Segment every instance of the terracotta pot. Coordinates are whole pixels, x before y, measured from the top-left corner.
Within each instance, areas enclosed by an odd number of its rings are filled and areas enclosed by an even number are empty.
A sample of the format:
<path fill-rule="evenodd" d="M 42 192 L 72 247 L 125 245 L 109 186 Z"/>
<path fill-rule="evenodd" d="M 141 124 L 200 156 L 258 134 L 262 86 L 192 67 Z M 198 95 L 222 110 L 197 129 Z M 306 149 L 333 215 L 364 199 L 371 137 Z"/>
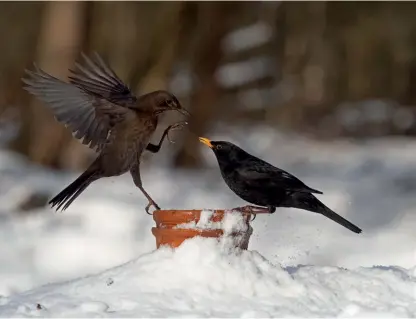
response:
<path fill-rule="evenodd" d="M 205 237 L 213 237 L 219 239 L 225 235 L 222 229 L 209 229 L 187 228 L 176 228 L 177 225 L 194 222 L 198 223 L 200 219 L 202 210 L 157 210 L 153 212 L 153 218 L 157 226 L 152 228 L 152 232 L 156 239 L 156 245 L 158 249 L 162 245 L 166 245 L 175 248 L 181 245 L 184 240 L 198 236 Z M 251 213 L 242 213 L 244 221 L 248 225 L 248 230 L 244 232 L 238 232 L 227 234 L 227 237 L 231 237 L 234 246 L 243 249 L 247 249 L 248 247 L 249 239 L 252 233 L 252 229 L 249 223 L 251 219 Z M 215 210 L 208 221 L 213 222 L 221 222 L 226 214 L 224 210 Z"/>

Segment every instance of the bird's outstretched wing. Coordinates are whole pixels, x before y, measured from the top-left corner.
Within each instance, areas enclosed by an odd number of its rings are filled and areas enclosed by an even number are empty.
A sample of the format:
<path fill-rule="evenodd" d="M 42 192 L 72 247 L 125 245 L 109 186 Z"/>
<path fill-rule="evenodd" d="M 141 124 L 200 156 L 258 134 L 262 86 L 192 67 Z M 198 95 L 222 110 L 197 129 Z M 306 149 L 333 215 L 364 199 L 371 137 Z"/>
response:
<path fill-rule="evenodd" d="M 26 73 L 31 77 L 22 79 L 26 85 L 25 89 L 47 104 L 58 121 L 66 125 L 74 133 L 75 137 L 79 139 L 83 138 L 82 143 L 99 152 L 106 143 L 113 127 L 119 122 L 124 119 L 128 112 L 134 112 L 128 108 L 112 103 L 96 94 L 94 95 L 88 94 L 86 90 L 82 90 L 78 87 L 62 81 L 48 74 L 40 69 L 35 64 L 35 71 L 26 70 Z"/>
<path fill-rule="evenodd" d="M 68 77 L 71 83 L 87 93 L 97 97 L 105 99 L 110 102 L 125 107 L 133 107 L 136 105 L 137 97 L 132 94 L 132 93 L 125 83 L 123 83 L 115 73 L 102 59 L 96 52 L 91 59 L 82 53 L 82 56 L 85 62 L 84 66 L 76 62 L 76 69 L 69 71 L 73 74 Z"/>
<path fill-rule="evenodd" d="M 296 177 L 285 171 L 275 167 L 263 161 L 259 162 L 251 162 L 247 165 L 237 169 L 238 174 L 243 178 L 244 182 L 253 187 L 265 187 L 266 185 L 279 189 L 284 189 L 293 192 L 303 192 L 308 193 L 323 194 L 322 192 L 311 188 L 306 185 Z"/>

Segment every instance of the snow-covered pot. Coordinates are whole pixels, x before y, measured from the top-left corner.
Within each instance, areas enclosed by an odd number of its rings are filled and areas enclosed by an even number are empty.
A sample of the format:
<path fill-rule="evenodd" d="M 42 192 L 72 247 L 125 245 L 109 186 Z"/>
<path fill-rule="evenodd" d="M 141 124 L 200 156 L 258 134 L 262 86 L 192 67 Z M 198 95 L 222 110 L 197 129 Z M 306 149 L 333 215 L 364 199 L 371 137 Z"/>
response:
<path fill-rule="evenodd" d="M 205 237 L 212 237 L 220 239 L 225 237 L 232 240 L 233 245 L 241 249 L 247 249 L 252 232 L 252 228 L 250 225 L 251 215 L 250 213 L 220 210 L 157 210 L 153 212 L 153 218 L 157 226 L 152 228 L 152 232 L 156 239 L 156 245 L 158 249 L 162 245 L 167 245 L 174 248 L 178 247 L 187 239 L 198 236 Z M 230 218 L 230 214 L 237 215 L 239 227 L 234 227 L 233 222 Z M 225 229 L 222 225 L 228 224 Z"/>

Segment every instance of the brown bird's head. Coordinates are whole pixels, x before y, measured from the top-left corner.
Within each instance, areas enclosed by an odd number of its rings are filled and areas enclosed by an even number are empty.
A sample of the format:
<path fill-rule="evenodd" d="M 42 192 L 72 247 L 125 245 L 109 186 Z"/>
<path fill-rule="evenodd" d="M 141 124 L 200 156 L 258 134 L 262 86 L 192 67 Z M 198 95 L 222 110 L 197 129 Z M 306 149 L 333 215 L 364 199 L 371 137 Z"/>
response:
<path fill-rule="evenodd" d="M 154 110 L 156 114 L 160 114 L 166 111 L 177 111 L 184 115 L 189 116 L 190 116 L 190 113 L 184 108 L 182 106 L 176 97 L 171 93 L 170 92 L 161 90 L 162 91 L 156 91 L 149 94 L 152 94 L 154 98 Z"/>

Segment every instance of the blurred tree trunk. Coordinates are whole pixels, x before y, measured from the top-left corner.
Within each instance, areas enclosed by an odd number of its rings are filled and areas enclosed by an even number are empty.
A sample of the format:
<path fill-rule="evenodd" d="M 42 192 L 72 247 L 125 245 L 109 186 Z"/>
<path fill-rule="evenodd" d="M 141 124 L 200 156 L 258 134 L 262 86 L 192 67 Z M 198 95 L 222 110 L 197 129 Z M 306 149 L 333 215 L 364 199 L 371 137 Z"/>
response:
<path fill-rule="evenodd" d="M 84 13 L 85 3 L 81 2 L 48 2 L 43 15 L 43 22 L 41 28 L 36 62 L 39 66 L 48 72 L 59 78 L 66 78 L 68 69 L 72 66 L 82 40 Z M 36 99 L 33 98 L 31 104 L 23 115 L 22 126 L 27 129 L 22 131 L 18 139 L 18 143 L 25 154 L 33 161 L 40 164 L 57 167 L 67 166 L 72 167 L 73 161 L 65 162 L 64 150 L 67 148 L 72 139 L 71 135 L 62 124 L 57 123 L 49 110 Z M 74 158 L 78 157 L 74 154 Z"/>
<path fill-rule="evenodd" d="M 182 17 L 187 2 L 166 2 L 160 9 L 158 15 L 159 19 L 153 24 L 151 41 L 148 45 L 150 49 L 151 56 L 149 58 L 150 62 L 148 66 L 147 71 L 138 83 L 136 91 L 143 93 L 159 90 L 167 90 L 170 78 L 175 60 L 178 55 L 179 47 L 178 49 Z M 158 140 L 166 126 L 162 124 L 157 129 L 153 135 L 153 139 Z M 172 123 L 174 118 L 178 117 L 178 114 L 170 112 L 163 116 L 165 120 L 169 118 Z M 147 152 L 143 156 L 152 156 Z"/>
<path fill-rule="evenodd" d="M 143 65 L 143 58 L 148 56 L 149 29 L 154 25 L 148 21 L 158 4 L 159 3 L 131 2 L 94 2 L 90 26 L 92 27 L 88 31 L 89 36 L 88 49 L 91 51 L 97 51 L 116 72 L 119 77 L 129 84 L 129 80 L 133 77 L 137 69 L 137 64 Z"/>
<path fill-rule="evenodd" d="M 177 46 L 179 38 L 181 18 L 181 13 L 185 5 L 185 2 L 168 2 L 161 7 L 158 13 L 159 18 L 153 25 L 152 40 L 148 45 L 150 48 L 152 62 L 145 75 L 140 81 L 138 85 L 138 91 L 145 93 L 157 90 L 165 90 L 168 88 L 168 84 L 177 50 Z"/>
<path fill-rule="evenodd" d="M 327 82 L 325 78 L 328 70 L 327 61 L 327 54 L 325 38 L 326 24 L 326 2 L 304 2 L 302 6 L 294 2 L 285 2 L 280 5 L 276 23 L 277 31 L 276 44 L 278 52 L 277 57 L 280 70 L 280 80 L 279 91 L 282 101 L 281 107 L 271 109 L 268 113 L 268 121 L 277 123 L 284 128 L 295 129 L 305 124 L 305 119 L 312 109 L 315 112 L 324 105 L 327 100 Z"/>
<path fill-rule="evenodd" d="M 131 85 L 134 90 L 138 89 L 142 94 L 151 90 L 166 88 L 176 51 L 182 9 L 186 3 L 178 2 L 121 2 L 99 2 L 94 4 L 94 10 L 91 24 L 89 48 L 99 52 L 107 61 L 121 78 Z"/>
<path fill-rule="evenodd" d="M 196 137 L 206 132 L 212 122 L 220 111 L 219 109 L 221 105 L 219 102 L 220 88 L 216 80 L 215 72 L 220 64 L 222 57 L 221 41 L 229 29 L 228 20 L 236 3 L 218 2 L 200 2 L 198 5 L 198 23 L 195 29 L 194 36 L 194 45 L 191 60 L 191 69 L 195 77 L 193 81 L 193 92 L 190 100 L 192 116 L 189 123 L 189 132 L 185 136 L 185 140 L 183 146 L 177 154 L 174 162 L 176 166 L 190 168 L 194 168 L 201 165 L 199 141 Z"/>
<path fill-rule="evenodd" d="M 41 20 L 40 16 L 45 3 L 39 2 L 29 2 L 24 4 L 17 2 L 1 2 L 0 19 L 0 32 L 1 42 L 4 47 L 0 55 L 0 115 L 1 121 L 19 124 L 19 116 L 27 111 L 27 105 L 30 99 L 29 95 L 22 92 L 22 83 L 21 79 L 25 65 L 32 64 L 32 60 L 35 50 Z M 14 139 L 9 146 L 17 151 L 22 151 L 14 144 Z"/>

